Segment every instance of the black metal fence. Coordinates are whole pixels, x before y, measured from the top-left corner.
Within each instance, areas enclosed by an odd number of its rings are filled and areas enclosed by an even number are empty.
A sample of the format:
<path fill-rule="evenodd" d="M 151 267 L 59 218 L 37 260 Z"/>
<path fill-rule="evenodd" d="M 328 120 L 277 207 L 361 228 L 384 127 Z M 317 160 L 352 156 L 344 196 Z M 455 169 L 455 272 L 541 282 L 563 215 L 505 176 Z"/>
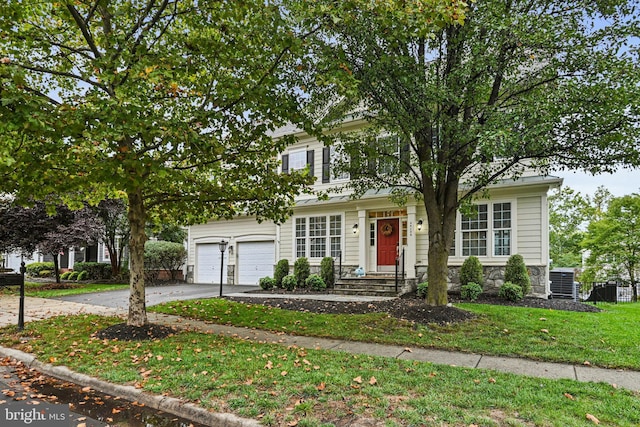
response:
<path fill-rule="evenodd" d="M 634 286 L 628 283 L 622 282 L 610 281 L 608 282 L 597 282 L 591 283 L 591 290 L 583 293 L 582 296 L 584 301 L 596 304 L 599 302 L 620 303 L 625 303 L 634 302 L 634 294 L 637 296 L 637 290 L 634 292 Z"/>

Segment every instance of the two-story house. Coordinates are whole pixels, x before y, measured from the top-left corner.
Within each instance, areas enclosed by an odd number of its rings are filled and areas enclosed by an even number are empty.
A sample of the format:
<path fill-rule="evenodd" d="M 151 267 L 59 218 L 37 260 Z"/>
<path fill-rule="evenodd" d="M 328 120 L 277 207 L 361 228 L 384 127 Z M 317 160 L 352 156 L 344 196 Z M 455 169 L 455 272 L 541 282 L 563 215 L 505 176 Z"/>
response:
<path fill-rule="evenodd" d="M 369 191 L 361 199 L 353 200 L 346 193 L 330 193 L 326 201 L 310 195 L 299 196 L 293 215 L 283 224 L 259 223 L 252 217 L 240 217 L 190 226 L 188 238 L 188 279 L 196 283 L 219 283 L 221 276 L 224 284 L 256 285 L 261 277 L 273 276 L 274 266 L 281 259 L 288 259 L 291 266 L 299 257 L 307 257 L 312 267 L 319 266 L 323 257 L 333 257 L 343 276 L 353 276 L 356 269 L 361 266 L 367 276 L 396 272 L 396 257 L 406 279 L 415 283 L 426 280 L 428 242 L 426 212 L 423 202 L 410 200 L 402 207 L 390 202 L 388 191 Z M 530 272 L 534 295 L 548 296 L 548 191 L 562 182 L 560 178 L 541 176 L 531 172 L 515 180 L 510 180 L 491 185 L 488 199 L 477 201 L 477 212 L 468 216 L 458 213 L 455 241 L 450 253 L 450 288 L 456 288 L 459 268 L 468 256 L 476 255 L 485 268 L 486 290 L 497 289 L 502 283 L 504 267 L 509 256 L 517 253 L 523 256 Z M 281 155 L 283 172 L 308 167 L 316 179 L 315 188 L 319 191 L 329 191 L 350 178 L 346 175 L 335 175 L 331 170 L 335 152 L 314 138 L 299 132 L 298 142 Z M 228 242 L 227 250 L 222 254 L 218 246 L 221 241 Z M 292 128 L 281 132 L 294 132 Z"/>

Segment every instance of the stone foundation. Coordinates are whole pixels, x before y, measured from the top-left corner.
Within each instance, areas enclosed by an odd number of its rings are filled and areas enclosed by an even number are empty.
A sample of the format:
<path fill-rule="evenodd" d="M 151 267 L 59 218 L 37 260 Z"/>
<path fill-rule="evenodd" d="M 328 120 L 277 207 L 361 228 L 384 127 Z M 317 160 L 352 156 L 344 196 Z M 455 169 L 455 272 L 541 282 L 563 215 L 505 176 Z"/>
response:
<path fill-rule="evenodd" d="M 527 266 L 529 274 L 531 280 L 532 290 L 530 295 L 545 298 L 547 297 L 547 266 Z M 504 273 L 505 267 L 484 266 L 483 270 L 485 281 L 483 288 L 483 292 L 489 294 L 497 294 L 500 288 L 504 283 Z M 448 277 L 448 291 L 460 292 L 460 284 L 459 275 L 461 266 L 450 266 Z M 416 270 L 417 283 L 427 281 L 427 266 L 418 266 Z"/>

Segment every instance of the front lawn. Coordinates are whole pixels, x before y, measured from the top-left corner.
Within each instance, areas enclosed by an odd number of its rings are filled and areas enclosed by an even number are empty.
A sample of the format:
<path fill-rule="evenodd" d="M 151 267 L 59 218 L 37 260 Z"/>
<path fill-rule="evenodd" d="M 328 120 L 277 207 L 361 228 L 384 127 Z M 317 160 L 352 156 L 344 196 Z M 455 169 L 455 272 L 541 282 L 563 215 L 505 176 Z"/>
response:
<path fill-rule="evenodd" d="M 36 354 L 42 360 L 117 383 L 134 385 L 152 393 L 167 394 L 196 402 L 201 406 L 259 420 L 265 425 L 312 427 L 353 424 L 358 419 L 367 418 L 388 426 L 589 426 L 596 418 L 602 425 L 635 426 L 640 424 L 640 400 L 636 394 L 604 384 L 583 383 L 567 380 L 548 380 L 472 369 L 433 365 L 428 363 L 259 343 L 197 332 L 180 332 L 161 340 L 133 342 L 103 340 L 93 337 L 94 333 L 122 320 L 84 315 L 59 317 L 29 324 L 22 333 L 16 333 L 15 327 L 5 328 L 0 336 L 0 344 Z M 239 307 L 229 303 L 221 310 L 238 313 Z M 324 319 L 330 322 L 324 330 L 334 330 L 336 326 L 330 317 Z M 206 311 L 202 303 L 195 306 Z M 363 322 L 368 317 L 357 317 Z M 299 316 L 305 322 L 309 317 Z"/>
<path fill-rule="evenodd" d="M 394 318 L 381 313 L 354 315 L 317 314 L 284 310 L 256 304 L 243 304 L 222 299 L 204 299 L 169 303 L 148 308 L 148 310 L 204 320 L 221 324 L 228 324 L 302 335 L 391 344 L 463 351 L 492 355 L 513 356 L 556 362 L 564 362 L 578 364 L 588 363 L 602 367 L 621 368 L 640 370 L 640 330 L 637 326 L 640 321 L 640 304 L 610 304 L 598 306 L 604 310 L 598 313 L 586 313 L 544 309 L 480 304 L 459 304 L 458 307 L 477 314 L 478 318 L 471 321 L 444 326 L 434 325 L 420 325 Z"/>
<path fill-rule="evenodd" d="M 84 283 L 63 282 L 61 283 L 49 282 L 45 283 L 33 282 L 25 282 L 25 295 L 30 297 L 51 298 L 88 293 L 100 292 L 124 289 L 130 288 L 128 284 L 106 284 Z M 1 293 L 9 295 L 19 295 L 19 287 L 12 287 L 8 289 L 0 289 Z"/>

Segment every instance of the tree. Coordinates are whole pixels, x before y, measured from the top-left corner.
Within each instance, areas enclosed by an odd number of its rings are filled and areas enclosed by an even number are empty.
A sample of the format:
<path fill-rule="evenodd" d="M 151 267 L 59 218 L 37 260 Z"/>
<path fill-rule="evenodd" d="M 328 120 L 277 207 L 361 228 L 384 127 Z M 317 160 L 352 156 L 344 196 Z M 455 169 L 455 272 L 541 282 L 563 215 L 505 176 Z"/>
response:
<path fill-rule="evenodd" d="M 640 194 L 633 194 L 612 199 L 607 210 L 601 219 L 590 223 L 582 243 L 585 250 L 589 251 L 587 262 L 588 267 L 599 270 L 609 276 L 606 278 L 627 276 L 633 288 L 633 301 L 637 301 L 638 296 L 637 285 L 638 275 L 640 271 Z"/>
<path fill-rule="evenodd" d="M 56 281 L 60 282 L 58 255 L 69 248 L 76 246 L 85 246 L 90 243 L 97 243 L 102 233 L 102 226 L 90 209 L 71 211 L 64 205 L 57 206 L 53 213 L 48 212 L 45 202 L 35 202 L 32 207 L 25 207 L 19 206 L 8 200 L 3 200 L 0 204 L 0 251 L 17 252 L 26 255 L 32 255 L 36 250 L 53 258 Z"/>
<path fill-rule="evenodd" d="M 128 325 L 141 326 L 147 323 L 144 282 L 144 262 L 145 226 L 148 222 L 185 224 L 238 215 L 254 215 L 259 219 L 282 221 L 289 214 L 294 196 L 312 182 L 306 171 L 278 175 L 277 154 L 295 139 L 291 136 L 274 140 L 269 133 L 286 123 L 301 123 L 300 94 L 286 85 L 279 70 L 292 59 L 302 42 L 287 22 L 278 2 L 250 1 L 236 2 L 168 1 L 76 1 L 44 2 L 11 0 L 0 5 L 0 76 L 2 99 L 0 130 L 5 157 L 0 164 L 3 190 L 22 202 L 29 193 L 41 198 L 59 193 L 72 208 L 110 198 L 125 199 L 130 230 L 130 291 Z"/>
<path fill-rule="evenodd" d="M 187 232 L 184 227 L 168 224 L 163 224 L 156 226 L 148 224 L 147 227 L 147 235 L 161 241 L 167 241 L 177 243 L 184 243 L 187 238 Z"/>
<path fill-rule="evenodd" d="M 327 124 L 348 114 L 359 114 L 370 125 L 359 133 L 335 132 L 335 140 L 342 149 L 340 172 L 350 172 L 349 186 L 357 198 L 370 188 L 391 188 L 394 200 L 400 204 L 412 196 L 424 202 L 428 221 L 428 304 L 439 305 L 447 304 L 448 251 L 454 239 L 456 211 L 482 194 L 489 184 L 519 176 L 527 168 L 538 168 L 543 174 L 552 166 L 587 170 L 593 173 L 613 170 L 622 164 L 638 165 L 639 156 L 640 75 L 638 65 L 638 17 L 633 1 L 615 0 L 595 2 L 480 0 L 468 3 L 465 13 L 437 19 L 424 2 L 321 2 L 317 11 L 324 20 L 324 31 L 315 38 L 315 55 L 304 68 L 315 80 L 309 78 L 307 91 L 327 112 Z M 379 139 L 381 133 L 398 137 Z M 464 4 L 451 2 L 450 9 Z"/>
<path fill-rule="evenodd" d="M 112 275 L 116 277 L 120 274 L 126 247 L 127 247 L 130 235 L 130 231 L 129 222 L 127 216 L 127 207 L 124 201 L 120 199 L 106 199 L 99 202 L 96 206 L 92 208 L 95 213 L 103 225 L 102 232 L 99 240 L 103 242 L 109 254 L 109 258 L 111 266 Z"/>
<path fill-rule="evenodd" d="M 531 284 L 529 274 L 523 257 L 519 254 L 512 254 L 509 258 L 505 267 L 505 272 L 504 277 L 505 283 L 511 283 L 521 287 L 523 296 L 525 296 L 531 291 Z"/>

